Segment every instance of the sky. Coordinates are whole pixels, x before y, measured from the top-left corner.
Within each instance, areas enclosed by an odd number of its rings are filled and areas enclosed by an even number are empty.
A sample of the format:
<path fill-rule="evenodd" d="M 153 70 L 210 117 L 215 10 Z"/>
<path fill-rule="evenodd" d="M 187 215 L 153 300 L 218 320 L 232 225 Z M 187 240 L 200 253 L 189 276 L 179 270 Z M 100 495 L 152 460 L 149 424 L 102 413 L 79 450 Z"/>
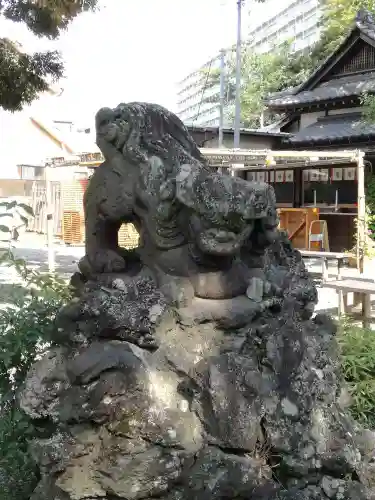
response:
<path fill-rule="evenodd" d="M 222 48 L 232 44 L 236 41 L 237 0 L 102 0 L 97 12 L 83 14 L 76 18 L 59 40 L 51 42 L 34 37 L 24 26 L 0 19 L 0 35 L 19 41 L 27 51 L 54 49 L 60 50 L 65 64 L 65 77 L 58 83 L 65 91 L 48 110 L 44 109 L 42 101 L 35 103 L 19 115 L 41 112 L 48 112 L 51 118 L 57 120 L 71 120 L 82 126 L 92 126 L 95 113 L 102 106 L 114 107 L 120 102 L 137 101 L 156 102 L 176 112 L 176 83 L 216 54 Z M 0 112 L 0 157 L 4 151 L 6 142 L 8 155 L 13 141 L 6 138 L 7 133 L 16 126 L 21 117 Z M 250 21 L 265 15 L 264 4 L 250 4 L 251 0 L 246 0 L 244 9 L 242 27 L 245 35 Z M 267 10 L 271 3 L 279 4 L 287 0 L 269 0 Z"/>
<path fill-rule="evenodd" d="M 60 83 L 64 89 L 64 95 L 61 99 L 61 113 L 67 115 L 58 119 L 91 116 L 98 107 L 105 105 L 113 106 L 122 101 L 142 100 L 156 102 L 176 111 L 176 83 L 190 72 L 205 62 L 220 50 L 236 40 L 236 0 L 102 0 L 98 12 L 83 14 L 72 23 L 66 33 L 56 42 L 51 43 L 45 40 L 35 39 L 24 26 L 2 21 L 0 25 L 2 36 L 8 36 L 21 42 L 27 50 L 55 48 L 61 51 L 65 64 L 65 78 Z M 244 10 L 243 26 L 246 30 L 247 15 Z"/>

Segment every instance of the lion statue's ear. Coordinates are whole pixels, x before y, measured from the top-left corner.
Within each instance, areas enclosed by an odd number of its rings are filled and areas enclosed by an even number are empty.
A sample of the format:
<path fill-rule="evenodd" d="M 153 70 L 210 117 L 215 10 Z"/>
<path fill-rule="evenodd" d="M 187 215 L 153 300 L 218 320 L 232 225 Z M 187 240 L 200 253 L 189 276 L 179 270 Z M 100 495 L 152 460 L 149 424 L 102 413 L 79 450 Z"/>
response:
<path fill-rule="evenodd" d="M 207 163 L 206 162 L 203 156 L 193 138 L 186 127 L 180 119 L 175 115 L 169 112 L 168 117 L 169 127 L 169 134 L 185 149 L 196 159 L 203 163 Z"/>
<path fill-rule="evenodd" d="M 107 107 L 103 107 L 96 113 L 95 117 L 95 121 L 96 131 L 100 130 L 103 126 L 107 125 L 115 120 L 115 113 L 113 109 Z"/>

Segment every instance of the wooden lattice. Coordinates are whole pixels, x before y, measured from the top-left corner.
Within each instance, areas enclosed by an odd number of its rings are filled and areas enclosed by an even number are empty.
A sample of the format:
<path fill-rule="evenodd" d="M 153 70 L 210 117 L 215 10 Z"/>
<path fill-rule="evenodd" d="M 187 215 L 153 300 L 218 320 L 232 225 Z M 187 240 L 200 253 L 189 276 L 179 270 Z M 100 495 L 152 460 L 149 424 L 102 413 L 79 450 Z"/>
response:
<path fill-rule="evenodd" d="M 61 187 L 62 205 L 64 211 L 71 211 L 78 212 L 83 214 L 83 197 L 84 189 L 82 185 L 79 181 L 74 181 L 70 182 L 63 182 Z"/>
<path fill-rule="evenodd" d="M 63 217 L 63 239 L 65 243 L 72 244 L 81 244 L 85 242 L 84 225 L 83 196 L 87 185 L 87 181 L 75 181 L 71 182 L 63 182 L 61 191 L 62 195 Z M 139 235 L 133 224 L 123 224 L 119 231 L 118 238 L 119 246 L 129 249 L 138 247 Z"/>
<path fill-rule="evenodd" d="M 137 248 L 139 241 L 139 235 L 133 224 L 123 224 L 119 231 L 118 238 L 119 246 L 128 249 Z"/>
<path fill-rule="evenodd" d="M 329 80 L 331 77 L 336 76 L 336 77 L 341 76 L 352 73 L 364 71 L 375 70 L 375 48 L 369 45 L 364 42 L 357 44 L 352 50 L 351 49 L 348 53 L 343 59 L 341 63 L 334 69 L 327 79 Z"/>
<path fill-rule="evenodd" d="M 63 240 L 65 243 L 75 245 L 73 244 L 79 245 L 84 242 L 84 223 L 82 215 L 77 211 L 64 211 L 63 214 L 62 226 L 63 234 Z"/>

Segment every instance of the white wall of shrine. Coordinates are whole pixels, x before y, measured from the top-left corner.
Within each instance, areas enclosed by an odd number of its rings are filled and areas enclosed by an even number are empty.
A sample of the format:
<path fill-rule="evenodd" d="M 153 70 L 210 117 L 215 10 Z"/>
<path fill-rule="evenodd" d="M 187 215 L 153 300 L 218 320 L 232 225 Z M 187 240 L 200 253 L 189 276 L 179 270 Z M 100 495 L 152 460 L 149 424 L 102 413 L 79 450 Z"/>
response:
<path fill-rule="evenodd" d="M 300 121 L 300 130 L 305 128 L 310 125 L 314 124 L 318 119 L 325 116 L 325 111 L 319 111 L 317 112 L 307 113 L 301 114 Z"/>
<path fill-rule="evenodd" d="M 316 123 L 319 118 L 326 116 L 325 110 L 316 112 L 306 113 L 301 114 L 300 121 L 300 125 L 299 130 L 301 130 L 312 124 Z M 339 109 L 333 109 L 328 111 L 328 116 L 333 116 L 343 114 L 353 113 L 357 113 L 362 111 L 361 107 L 356 107 L 350 108 L 347 107 Z M 288 132 L 297 132 L 297 130 L 288 129 Z"/>
<path fill-rule="evenodd" d="M 362 112 L 362 108 L 360 107 L 352 107 L 354 108 L 349 108 L 333 109 L 328 111 L 328 115 L 330 116 L 344 114 L 353 113 L 357 113 Z"/>

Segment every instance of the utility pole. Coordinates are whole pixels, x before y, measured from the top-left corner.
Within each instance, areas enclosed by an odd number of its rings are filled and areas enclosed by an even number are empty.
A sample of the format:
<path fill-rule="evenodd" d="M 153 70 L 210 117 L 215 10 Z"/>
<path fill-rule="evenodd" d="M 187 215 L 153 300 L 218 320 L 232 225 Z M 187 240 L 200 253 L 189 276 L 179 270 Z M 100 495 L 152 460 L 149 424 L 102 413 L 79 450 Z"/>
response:
<path fill-rule="evenodd" d="M 219 148 L 223 148 L 223 139 L 224 117 L 225 95 L 225 51 L 223 48 L 220 52 L 220 102 L 219 133 Z"/>
<path fill-rule="evenodd" d="M 53 165 L 48 162 L 45 166 L 45 175 L 46 209 L 46 227 L 47 237 L 48 259 L 48 269 L 51 274 L 55 271 L 55 259 L 53 242 L 54 230 L 53 213 L 52 192 L 51 169 Z"/>
<path fill-rule="evenodd" d="M 240 94 L 241 86 L 241 48 L 242 43 L 241 38 L 241 16 L 242 4 L 243 0 L 237 0 L 237 33 L 236 56 L 236 77 L 235 100 L 235 112 L 234 135 L 234 148 L 240 148 L 240 134 L 241 112 Z"/>

